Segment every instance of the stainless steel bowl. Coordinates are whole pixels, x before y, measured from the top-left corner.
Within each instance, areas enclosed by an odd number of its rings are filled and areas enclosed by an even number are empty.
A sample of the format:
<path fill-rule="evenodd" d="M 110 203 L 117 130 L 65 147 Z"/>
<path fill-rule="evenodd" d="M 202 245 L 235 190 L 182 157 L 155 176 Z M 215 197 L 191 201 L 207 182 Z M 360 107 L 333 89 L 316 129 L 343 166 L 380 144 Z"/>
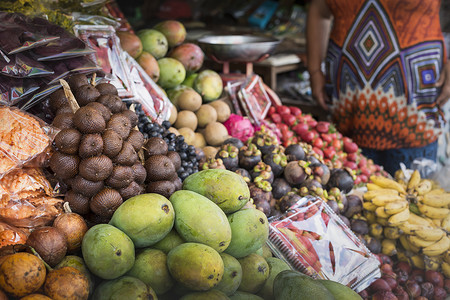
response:
<path fill-rule="evenodd" d="M 281 41 L 275 38 L 243 35 L 223 35 L 219 36 L 206 36 L 198 39 L 198 43 L 207 56 L 216 61 L 223 62 L 254 62 L 262 60 L 268 57 L 275 49 Z"/>

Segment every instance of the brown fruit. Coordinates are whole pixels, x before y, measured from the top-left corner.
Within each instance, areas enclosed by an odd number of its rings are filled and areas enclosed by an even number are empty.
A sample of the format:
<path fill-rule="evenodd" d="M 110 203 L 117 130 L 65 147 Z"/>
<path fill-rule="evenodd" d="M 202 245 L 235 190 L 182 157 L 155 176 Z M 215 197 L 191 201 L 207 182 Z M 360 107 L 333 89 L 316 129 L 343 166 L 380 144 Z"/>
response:
<path fill-rule="evenodd" d="M 37 291 L 45 282 L 46 274 L 46 269 L 44 264 L 37 256 L 24 252 L 20 252 L 10 255 L 8 255 L 0 266 L 0 286 L 2 290 L 15 297 L 21 297 Z"/>
<path fill-rule="evenodd" d="M 175 179 L 174 178 L 172 182 L 174 183 L 175 189 L 177 191 L 182 189 L 182 184 L 181 177 L 180 179 L 177 175 Z"/>
<path fill-rule="evenodd" d="M 147 52 L 143 51 L 141 55 L 136 60 L 138 63 L 144 70 L 151 79 L 155 82 L 157 82 L 160 76 L 160 69 L 156 59 L 153 55 Z"/>
<path fill-rule="evenodd" d="M 145 141 L 143 134 L 138 130 L 131 130 L 129 135 L 127 139 L 128 142 L 132 145 L 136 152 L 139 152 L 143 146 Z"/>
<path fill-rule="evenodd" d="M 29 295 L 28 295 L 24 297 L 20 298 L 20 300 L 52 300 L 52 299 L 44 295 L 40 294 L 31 294 Z M 0 299 L 2 299 L 1 296 Z"/>
<path fill-rule="evenodd" d="M 63 113 L 65 114 L 60 114 L 55 116 L 52 123 L 53 126 L 62 130 L 62 129 L 73 128 L 75 127 L 73 119 L 74 117 L 74 113 Z"/>
<path fill-rule="evenodd" d="M 104 180 L 110 176 L 112 172 L 113 166 L 111 159 L 104 155 L 92 157 L 86 158 L 81 160 L 79 167 L 79 174 L 86 179 L 93 181 L 99 181 Z"/>
<path fill-rule="evenodd" d="M 65 235 L 67 242 L 67 251 L 72 252 L 80 249 L 83 238 L 88 229 L 87 225 L 83 217 L 76 213 L 70 212 L 61 214 L 55 219 L 52 226 L 58 229 Z"/>
<path fill-rule="evenodd" d="M 72 190 L 70 190 L 65 194 L 64 201 L 68 202 L 70 207 L 73 212 L 84 215 L 90 212 L 89 199 L 89 197 L 87 197 L 81 194 L 79 194 Z"/>
<path fill-rule="evenodd" d="M 136 126 L 137 126 L 138 122 L 138 117 L 136 113 L 131 110 L 127 109 L 124 110 L 120 113 L 124 115 L 129 119 L 129 120 L 132 128 Z"/>
<path fill-rule="evenodd" d="M 79 144 L 81 139 L 81 134 L 78 130 L 70 128 L 71 129 L 64 129 L 59 132 L 55 137 L 54 140 L 54 144 L 57 150 L 66 154 L 76 154 L 78 151 Z"/>
<path fill-rule="evenodd" d="M 169 199 L 171 195 L 175 192 L 176 188 L 174 184 L 170 181 L 165 180 L 163 181 L 150 182 L 147 186 L 146 191 L 148 193 L 156 193 L 161 195 Z"/>
<path fill-rule="evenodd" d="M 73 113 L 73 111 L 71 107 L 67 104 L 64 105 L 57 109 L 56 114 L 56 115 L 64 113 Z"/>
<path fill-rule="evenodd" d="M 127 166 L 119 165 L 115 165 L 111 174 L 105 181 L 105 184 L 113 188 L 118 189 L 126 187 L 132 182 L 134 177 L 133 170 L 131 167 Z"/>
<path fill-rule="evenodd" d="M 59 262 L 63 259 L 67 252 L 67 240 L 64 234 L 58 229 L 54 227 L 49 226 L 45 226 L 34 229 L 29 236 L 27 240 L 26 244 L 34 248 L 44 261 L 52 267 L 56 266 Z"/>
<path fill-rule="evenodd" d="M 131 166 L 137 162 L 138 158 L 137 154 L 133 147 L 129 142 L 125 141 L 124 140 L 122 148 L 118 155 L 113 158 L 113 162 L 117 164 L 129 166 Z"/>
<path fill-rule="evenodd" d="M 143 46 L 141 41 L 137 35 L 131 32 L 125 31 L 119 31 L 116 33 L 120 40 L 120 44 L 123 50 L 127 52 L 130 56 L 136 59 L 141 54 L 143 50 Z"/>
<path fill-rule="evenodd" d="M 200 107 L 195 113 L 196 116 L 198 120 L 198 126 L 202 128 L 206 127 L 209 124 L 217 121 L 217 112 L 215 108 L 212 105 L 208 104 L 204 104 L 200 106 Z"/>
<path fill-rule="evenodd" d="M 217 113 L 217 121 L 221 123 L 223 123 L 230 117 L 231 113 L 231 111 L 229 105 L 222 100 L 215 100 L 217 101 L 210 102 L 209 105 L 213 106 L 215 109 Z"/>
<path fill-rule="evenodd" d="M 89 295 L 89 281 L 87 277 L 80 271 L 72 267 L 64 267 L 59 269 L 55 269 L 49 272 L 45 281 L 44 288 L 45 293 L 54 300 L 64 300 L 68 299 L 75 300 L 87 300 Z"/>
<path fill-rule="evenodd" d="M 109 83 L 100 83 L 95 86 L 101 95 L 118 95 L 118 92 L 115 86 Z"/>
<path fill-rule="evenodd" d="M 144 189 L 143 187 L 134 181 L 133 181 L 126 187 L 118 190 L 123 199 L 126 200 L 130 198 L 143 193 Z"/>
<path fill-rule="evenodd" d="M 102 188 L 103 190 L 104 185 L 103 181 L 91 181 L 86 179 L 79 175 L 77 175 L 71 182 L 71 187 L 74 192 L 84 195 L 84 196 L 89 198 L 93 196 L 98 193 Z"/>
<path fill-rule="evenodd" d="M 123 109 L 123 103 L 120 97 L 119 97 L 115 95 L 101 95 L 97 100 L 97 101 L 105 106 L 110 109 L 113 114 L 121 112 Z"/>
<path fill-rule="evenodd" d="M 151 155 L 145 162 L 144 166 L 147 172 L 147 181 L 156 181 L 169 180 L 173 175 L 176 171 L 174 166 L 171 160 L 167 156 L 163 155 Z"/>
<path fill-rule="evenodd" d="M 78 156 L 71 155 L 58 152 L 54 152 L 50 160 L 49 165 L 53 172 L 59 177 L 63 179 L 68 179 L 74 177 L 78 173 L 80 160 Z"/>
<path fill-rule="evenodd" d="M 105 106 L 102 104 L 98 102 L 92 102 L 88 104 L 87 103 L 86 107 L 94 108 L 95 110 L 99 111 L 106 123 L 107 122 L 108 122 L 112 114 L 110 110 Z"/>
<path fill-rule="evenodd" d="M 209 123 L 206 127 L 206 129 L 204 135 L 206 141 L 208 145 L 214 146 L 218 146 L 222 144 L 228 138 L 229 138 L 228 132 L 225 126 L 221 123 L 217 122 L 212 122 L 214 123 Z"/>
<path fill-rule="evenodd" d="M 147 173 L 143 165 L 138 161 L 130 168 L 132 168 L 134 181 L 135 181 L 139 184 L 143 184 L 145 181 Z"/>
<path fill-rule="evenodd" d="M 78 155 L 82 158 L 86 158 L 88 157 L 100 155 L 103 151 L 103 140 L 101 135 L 99 134 L 86 134 L 82 136 L 81 141 L 79 145 Z"/>
<path fill-rule="evenodd" d="M 102 133 L 106 127 L 106 123 L 100 112 L 96 110 L 91 107 L 82 107 L 78 109 L 73 118 L 74 124 L 82 133 Z"/>
<path fill-rule="evenodd" d="M 168 151 L 166 155 L 172 162 L 175 168 L 175 170 L 178 170 L 181 166 L 181 159 L 178 153 L 179 152 L 173 151 Z"/>
<path fill-rule="evenodd" d="M 123 203 L 123 199 L 117 190 L 109 188 L 105 188 L 101 191 L 91 199 L 90 206 L 91 210 L 96 214 L 105 217 L 111 217 L 117 208 Z"/>
<path fill-rule="evenodd" d="M 73 91 L 81 87 L 81 86 L 88 85 L 89 83 L 87 78 L 86 75 L 82 74 L 76 74 L 71 76 L 67 79 L 67 83 L 68 83 L 71 90 Z"/>
<path fill-rule="evenodd" d="M 49 105 L 52 112 L 54 113 L 61 107 L 67 105 L 69 103 L 66 97 L 65 93 L 63 89 L 58 89 L 49 96 Z"/>
<path fill-rule="evenodd" d="M 109 129 L 104 132 L 102 136 L 103 142 L 103 154 L 111 158 L 115 157 L 119 153 L 122 148 L 123 144 L 123 140 L 118 133 L 111 129 Z"/>
<path fill-rule="evenodd" d="M 174 127 L 178 129 L 178 130 L 184 127 L 191 128 L 194 132 L 196 129 L 198 124 L 198 120 L 196 115 L 193 111 L 183 110 L 178 112 L 177 120 L 176 121 L 174 125 Z"/>
<path fill-rule="evenodd" d="M 158 137 L 150 137 L 146 142 L 144 146 L 144 150 L 145 158 L 148 158 L 149 156 L 156 155 L 166 155 L 168 151 L 168 146 L 166 142 L 162 138 Z"/>
<path fill-rule="evenodd" d="M 74 95 L 77 101 L 80 106 L 84 106 L 88 104 L 89 103 L 96 101 L 99 96 L 100 98 L 100 93 L 98 92 L 96 88 L 89 84 L 80 87 L 76 89 Z"/>
<path fill-rule="evenodd" d="M 126 140 L 129 134 L 130 134 L 131 126 L 130 120 L 124 115 L 122 114 L 113 114 L 111 118 L 108 122 L 106 127 L 107 129 L 111 129 L 115 131 L 120 135 L 122 139 Z"/>

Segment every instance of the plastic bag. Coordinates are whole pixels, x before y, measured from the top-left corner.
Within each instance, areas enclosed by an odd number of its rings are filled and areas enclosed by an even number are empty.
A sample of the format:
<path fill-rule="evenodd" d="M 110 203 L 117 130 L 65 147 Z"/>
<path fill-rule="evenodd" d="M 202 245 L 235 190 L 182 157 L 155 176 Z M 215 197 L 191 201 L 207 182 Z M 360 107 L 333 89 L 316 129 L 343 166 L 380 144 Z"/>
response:
<path fill-rule="evenodd" d="M 23 230 L 13 226 L 7 224 L 3 222 L 0 222 L 0 248 L 1 248 L 12 245 L 21 244 L 25 244 L 28 237 L 27 233 Z"/>
<path fill-rule="evenodd" d="M 437 181 L 440 185 L 445 191 L 450 192 L 450 179 L 449 181 L 450 175 L 450 160 L 448 160 L 444 165 L 444 166 L 440 168 L 440 170 L 435 173 L 434 174 L 432 178 L 433 180 Z"/>
<path fill-rule="evenodd" d="M 7 105 L 15 105 L 20 101 L 29 97 L 36 91 L 41 87 L 42 81 L 38 80 L 38 78 L 34 79 L 18 78 L 9 77 L 0 75 L 0 104 Z"/>
<path fill-rule="evenodd" d="M 413 170 L 418 170 L 421 176 L 421 178 L 425 178 L 429 179 L 433 177 L 436 172 L 438 167 L 437 163 L 432 160 L 424 158 L 417 158 L 412 161 L 410 168 Z"/>
<path fill-rule="evenodd" d="M 241 88 L 238 92 L 239 99 L 244 110 L 246 114 L 253 123 L 260 125 L 261 122 L 265 117 L 271 105 L 270 99 L 265 90 L 260 76 L 253 74 Z"/>
<path fill-rule="evenodd" d="M 269 246 L 276 256 L 285 261 L 293 268 L 315 278 L 332 280 L 348 286 L 358 292 L 369 286 L 373 280 L 381 276 L 379 268 L 380 262 L 364 245 L 324 201 L 316 197 L 308 196 L 303 198 L 288 209 L 286 213 L 280 218 L 270 221 Z"/>
<path fill-rule="evenodd" d="M 0 179 L 9 172 L 15 169 L 20 168 L 24 165 L 40 156 L 46 156 L 49 152 L 51 148 L 51 143 L 58 130 L 46 124 L 41 120 L 25 112 L 13 107 L 0 106 Z"/>
<path fill-rule="evenodd" d="M 8 56 L 1 51 L 0 52 L 0 71 L 2 75 L 20 78 L 29 77 L 40 77 L 55 73 L 49 68 L 41 63 L 34 60 L 24 54 L 20 53 L 13 55 Z"/>

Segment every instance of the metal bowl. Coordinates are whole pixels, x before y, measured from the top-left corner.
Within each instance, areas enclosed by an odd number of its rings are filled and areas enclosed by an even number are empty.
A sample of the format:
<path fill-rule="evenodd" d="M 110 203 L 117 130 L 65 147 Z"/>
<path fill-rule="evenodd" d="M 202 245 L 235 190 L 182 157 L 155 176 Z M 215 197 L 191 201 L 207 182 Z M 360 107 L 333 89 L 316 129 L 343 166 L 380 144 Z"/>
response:
<path fill-rule="evenodd" d="M 198 43 L 207 56 L 216 61 L 223 62 L 255 62 L 260 61 L 268 57 L 275 49 L 281 41 L 275 38 L 243 35 L 223 35 L 219 36 L 206 36 L 198 39 Z"/>

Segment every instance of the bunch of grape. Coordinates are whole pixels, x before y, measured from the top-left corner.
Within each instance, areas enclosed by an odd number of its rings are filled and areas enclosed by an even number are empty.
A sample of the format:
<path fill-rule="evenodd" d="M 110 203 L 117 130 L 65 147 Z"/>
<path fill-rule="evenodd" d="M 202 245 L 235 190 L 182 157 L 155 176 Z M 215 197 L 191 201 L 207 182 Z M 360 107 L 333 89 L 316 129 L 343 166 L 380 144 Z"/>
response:
<path fill-rule="evenodd" d="M 177 151 L 181 159 L 181 166 L 177 171 L 178 176 L 183 180 L 191 174 L 198 172 L 199 165 L 196 154 L 195 147 L 186 143 L 182 135 L 177 135 L 169 131 L 171 125 L 169 121 L 163 121 L 161 125 L 150 120 L 146 115 L 141 104 L 136 104 L 135 111 L 138 117 L 138 127 L 146 139 L 152 137 L 159 137 L 164 139 L 168 146 L 168 151 Z"/>

